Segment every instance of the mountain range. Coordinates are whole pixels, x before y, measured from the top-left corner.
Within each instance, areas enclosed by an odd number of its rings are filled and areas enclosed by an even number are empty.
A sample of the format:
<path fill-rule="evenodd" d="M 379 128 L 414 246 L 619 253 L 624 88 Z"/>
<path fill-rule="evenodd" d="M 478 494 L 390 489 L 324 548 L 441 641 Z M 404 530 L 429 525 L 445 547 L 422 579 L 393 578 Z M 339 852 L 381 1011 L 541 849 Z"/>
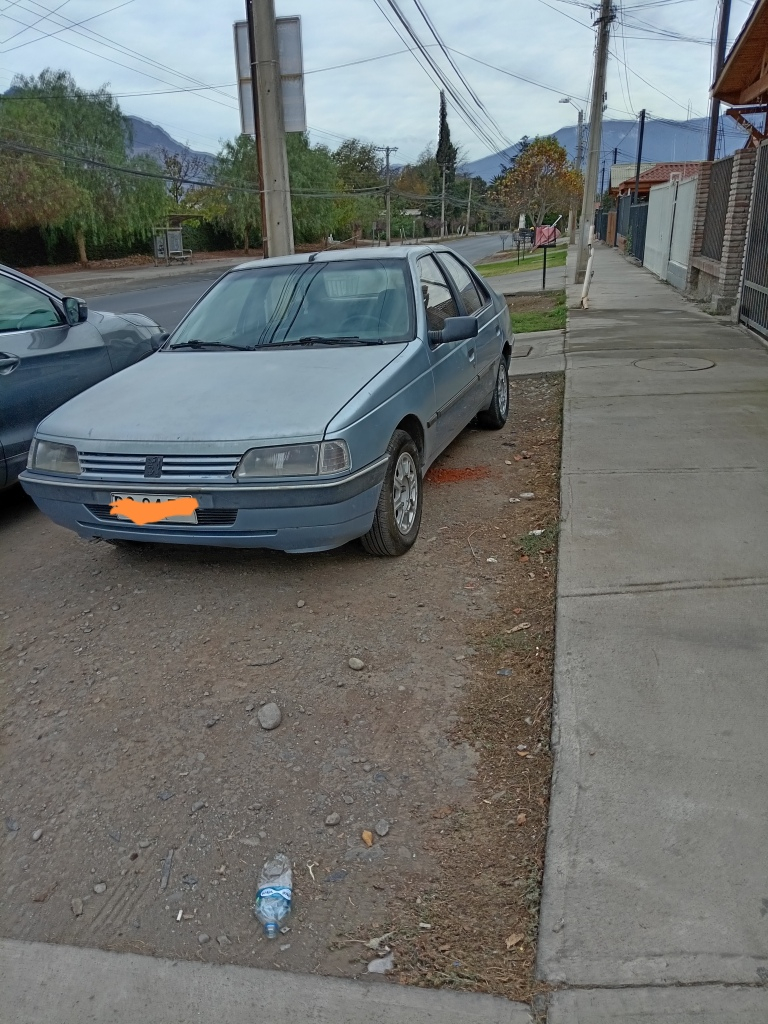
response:
<path fill-rule="evenodd" d="M 648 118 L 645 126 L 642 159 L 650 162 L 699 161 L 705 158 L 708 130 L 708 118 L 699 118 L 677 121 Z M 606 169 L 613 161 L 613 149 L 617 148 L 617 163 L 630 162 L 636 160 L 637 148 L 638 122 L 634 120 L 605 120 L 603 125 L 601 148 L 601 164 L 605 161 Z M 465 164 L 460 170 L 490 181 L 506 166 L 509 156 L 515 152 L 516 146 Z M 727 156 L 744 145 L 746 134 L 729 118 L 722 114 L 720 119 L 717 157 Z M 566 149 L 570 159 L 575 159 L 577 144 L 577 126 L 565 126 L 552 134 Z M 584 130 L 584 150 L 585 160 L 588 143 L 588 128 Z"/>
<path fill-rule="evenodd" d="M 175 155 L 186 154 L 197 157 L 205 164 L 213 163 L 215 157 L 208 152 L 194 150 L 172 138 L 169 133 L 159 126 L 136 116 L 128 115 L 125 119 L 131 126 L 132 140 L 130 155 L 148 155 L 156 157 L 164 150 Z"/>

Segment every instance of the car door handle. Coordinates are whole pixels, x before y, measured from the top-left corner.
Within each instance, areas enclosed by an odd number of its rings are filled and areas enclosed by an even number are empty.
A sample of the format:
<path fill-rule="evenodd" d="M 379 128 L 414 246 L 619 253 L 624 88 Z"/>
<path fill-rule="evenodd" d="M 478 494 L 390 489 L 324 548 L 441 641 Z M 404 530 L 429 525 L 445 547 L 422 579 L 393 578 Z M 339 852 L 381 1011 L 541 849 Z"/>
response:
<path fill-rule="evenodd" d="M 468 356 L 470 363 L 474 363 L 476 359 L 476 349 L 471 347 L 468 351 Z"/>
<path fill-rule="evenodd" d="M 20 363 L 20 358 L 15 356 L 10 356 L 4 353 L 0 353 L 0 374 L 6 375 L 12 372 Z"/>

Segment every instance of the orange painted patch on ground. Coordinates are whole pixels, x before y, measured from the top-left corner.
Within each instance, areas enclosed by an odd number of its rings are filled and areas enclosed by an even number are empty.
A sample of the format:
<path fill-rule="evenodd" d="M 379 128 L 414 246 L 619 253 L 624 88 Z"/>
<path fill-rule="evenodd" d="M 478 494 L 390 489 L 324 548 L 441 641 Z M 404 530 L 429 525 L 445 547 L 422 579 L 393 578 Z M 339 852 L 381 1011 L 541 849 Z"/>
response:
<path fill-rule="evenodd" d="M 121 498 L 111 504 L 110 514 L 124 516 L 138 525 L 144 525 L 161 521 L 178 516 L 188 516 L 193 514 L 198 507 L 198 500 L 193 497 L 184 497 L 160 502 L 138 502 L 131 498 Z"/>
<path fill-rule="evenodd" d="M 433 467 L 428 472 L 425 480 L 436 484 L 453 483 L 471 480 L 477 480 L 486 478 L 490 475 L 490 471 L 488 467 L 470 467 L 453 469 L 449 468 Z"/>

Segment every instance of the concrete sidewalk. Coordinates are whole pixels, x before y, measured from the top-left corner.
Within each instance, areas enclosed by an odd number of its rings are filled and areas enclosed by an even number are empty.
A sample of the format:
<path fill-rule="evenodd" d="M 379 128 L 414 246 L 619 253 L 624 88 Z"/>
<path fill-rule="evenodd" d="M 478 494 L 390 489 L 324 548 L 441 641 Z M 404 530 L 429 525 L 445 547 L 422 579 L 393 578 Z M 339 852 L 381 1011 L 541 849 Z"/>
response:
<path fill-rule="evenodd" d="M 529 1008 L 496 997 L 445 992 L 401 986 L 370 976 L 359 981 L 238 967 L 212 965 L 40 943 L 0 940 L 0 1021 L 4 1024 L 179 1024 L 219 1022 L 223 1024 L 479 1024 L 533 1024 Z"/>
<path fill-rule="evenodd" d="M 768 1020 L 768 804 L 766 797 L 768 702 L 768 352 L 753 336 L 704 315 L 648 273 L 599 245 L 588 311 L 571 310 L 568 332 L 562 475 L 563 519 L 559 563 L 554 742 L 556 759 L 542 906 L 538 972 L 542 980 L 565 987 L 551 998 L 549 1023 L 754 1024 Z"/>

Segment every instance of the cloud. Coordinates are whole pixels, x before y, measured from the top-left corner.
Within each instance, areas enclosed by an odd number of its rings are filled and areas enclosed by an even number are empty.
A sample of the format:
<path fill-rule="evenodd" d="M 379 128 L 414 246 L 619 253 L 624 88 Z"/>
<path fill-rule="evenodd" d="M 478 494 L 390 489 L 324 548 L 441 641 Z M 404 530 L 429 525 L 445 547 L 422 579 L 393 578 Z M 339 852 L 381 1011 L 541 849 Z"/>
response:
<path fill-rule="evenodd" d="M 2 54 L 0 80 L 6 88 L 13 72 L 35 73 L 47 66 L 68 68 L 82 87 L 95 88 L 105 82 L 119 95 L 123 110 L 159 124 L 181 141 L 210 152 L 239 131 L 231 23 L 244 17 L 243 0 L 137 0 L 95 19 L 95 0 L 71 0 L 61 12 L 11 40 Z M 277 0 L 278 15 L 299 14 L 302 18 L 308 119 L 314 140 L 335 147 L 342 137 L 356 136 L 373 142 L 398 146 L 397 162 L 413 160 L 427 144 L 437 141 L 438 89 L 409 52 L 334 70 L 319 70 L 404 49 L 404 45 L 371 0 Z M 558 104 L 559 93 L 572 96 L 584 107 L 590 81 L 594 38 L 588 8 L 556 0 L 490 0 L 470 5 L 463 0 L 423 0 L 445 43 L 472 57 L 550 86 L 555 93 L 513 78 L 457 54 L 452 55 L 500 128 L 490 130 L 499 149 L 504 140 L 547 133 L 575 120 L 575 109 Z M 650 85 L 612 59 L 609 67 L 607 117 L 628 117 L 644 106 L 656 116 L 682 118 L 688 106 L 698 115 L 707 111 L 711 58 L 709 47 L 653 34 L 628 20 L 623 30 L 615 30 L 611 49 Z M 710 39 L 712 0 L 683 0 L 679 3 L 639 10 L 633 15 L 659 30 Z M 42 16 L 41 0 L 23 0 L 0 17 L 0 38 L 6 38 Z M 477 159 L 491 151 L 448 105 L 452 134 L 468 159 Z M 412 0 L 398 1 L 425 43 L 434 43 Z M 53 32 L 65 17 L 75 22 L 90 18 L 80 29 L 41 39 L 41 33 Z M 200 83 L 223 86 L 219 91 L 161 93 L 172 88 L 191 88 Z M 741 3 L 733 12 L 732 37 L 749 9 Z M 446 69 L 447 60 L 433 44 L 431 51 Z M 99 9 L 107 11 L 117 0 L 99 0 Z"/>

